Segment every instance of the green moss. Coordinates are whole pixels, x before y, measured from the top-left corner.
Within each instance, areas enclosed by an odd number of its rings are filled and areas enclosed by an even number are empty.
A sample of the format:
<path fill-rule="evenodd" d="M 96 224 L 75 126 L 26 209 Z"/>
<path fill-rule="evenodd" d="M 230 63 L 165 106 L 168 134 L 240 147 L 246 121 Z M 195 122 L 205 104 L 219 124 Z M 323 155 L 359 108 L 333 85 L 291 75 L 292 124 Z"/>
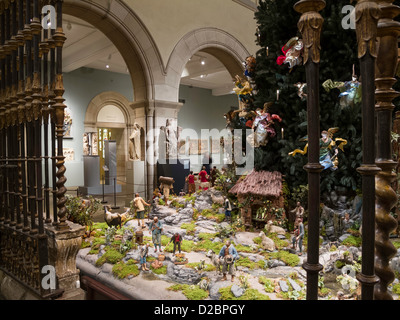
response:
<path fill-rule="evenodd" d="M 351 246 L 360 247 L 362 243 L 362 241 L 361 237 L 352 236 L 352 235 L 348 237 L 341 243 L 346 246 Z"/>
<path fill-rule="evenodd" d="M 251 253 L 249 252 L 254 252 L 255 250 L 249 246 L 245 246 L 240 244 L 236 245 L 235 246 L 236 250 L 239 252 L 246 252 Z"/>
<path fill-rule="evenodd" d="M 184 196 L 184 199 L 188 202 L 194 202 L 196 200 L 196 196 L 194 195 L 190 195 L 188 194 Z"/>
<path fill-rule="evenodd" d="M 241 296 L 239 297 L 235 297 L 231 291 L 231 286 L 227 286 L 229 287 L 221 288 L 219 290 L 220 295 L 221 294 L 220 300 L 270 300 L 269 296 L 261 293 L 258 290 L 254 289 L 246 289 L 245 293 Z"/>
<path fill-rule="evenodd" d="M 394 241 L 392 242 L 394 246 L 397 250 L 400 248 L 400 241 Z"/>
<path fill-rule="evenodd" d="M 276 233 L 270 233 L 269 232 L 268 237 L 273 240 L 275 244 L 277 249 L 279 250 L 284 248 L 288 246 L 289 244 L 290 243 L 286 240 L 280 239 Z"/>
<path fill-rule="evenodd" d="M 204 209 L 196 215 L 196 220 L 199 214 L 206 218 L 207 219 L 214 220 L 219 223 L 223 222 L 225 219 L 225 213 L 221 214 L 212 209 Z"/>
<path fill-rule="evenodd" d="M 344 267 L 345 266 L 345 262 L 340 260 L 337 260 L 335 263 L 336 268 L 340 269 Z"/>
<path fill-rule="evenodd" d="M 264 260 L 260 260 L 257 262 L 258 268 L 262 269 L 266 269 L 267 266 L 265 261 Z"/>
<path fill-rule="evenodd" d="M 93 229 L 98 229 L 105 230 L 109 227 L 108 226 L 106 222 L 98 222 L 93 224 Z"/>
<path fill-rule="evenodd" d="M 81 244 L 81 249 L 83 249 L 91 246 L 90 242 L 88 241 L 82 241 Z"/>
<path fill-rule="evenodd" d="M 194 233 L 196 226 L 194 222 L 193 221 L 190 223 L 184 223 L 179 227 L 182 229 L 186 229 L 187 234 L 194 235 Z"/>
<path fill-rule="evenodd" d="M 261 237 L 258 236 L 258 237 L 253 238 L 253 242 L 259 245 L 260 245 L 262 241 Z"/>
<path fill-rule="evenodd" d="M 318 295 L 321 297 L 326 297 L 331 294 L 331 290 L 325 287 L 321 288 L 319 288 L 318 291 Z"/>
<path fill-rule="evenodd" d="M 204 251 L 213 250 L 216 254 L 217 252 L 217 255 L 224 245 L 223 243 L 219 242 L 213 242 L 209 240 L 203 240 L 194 245 L 193 250 L 194 251 Z"/>
<path fill-rule="evenodd" d="M 184 208 L 185 206 L 185 205 L 179 202 L 175 199 L 171 201 L 170 205 L 176 208 Z"/>
<path fill-rule="evenodd" d="M 91 249 L 88 254 L 98 254 L 99 252 L 100 246 L 105 244 L 105 239 L 103 238 L 93 238 L 92 242 Z"/>
<path fill-rule="evenodd" d="M 247 257 L 241 257 L 235 262 L 236 266 L 240 266 L 249 268 L 251 270 L 258 268 L 259 264 L 252 261 Z"/>
<path fill-rule="evenodd" d="M 119 262 L 124 256 L 124 254 L 122 254 L 117 250 L 113 248 L 109 248 L 96 262 L 96 266 L 100 266 L 107 262 L 108 263 L 115 264 Z"/>
<path fill-rule="evenodd" d="M 186 240 L 182 240 L 181 245 L 181 251 L 185 252 L 189 252 L 193 251 L 193 250 L 195 246 L 193 241 Z M 165 246 L 163 250 L 166 252 L 173 252 L 173 243 L 171 243 L 167 246 L 166 246 L 163 244 Z"/>
<path fill-rule="evenodd" d="M 200 215 L 199 211 L 197 209 L 193 209 L 193 213 L 192 218 L 195 222 L 197 220 L 199 215 Z M 194 206 L 194 203 L 193 204 Z"/>
<path fill-rule="evenodd" d="M 200 289 L 198 285 L 177 284 L 169 287 L 166 289 L 173 291 L 182 291 L 183 294 L 190 300 L 203 300 L 207 298 L 209 294 L 207 290 Z"/>
<path fill-rule="evenodd" d="M 136 264 L 130 263 L 125 263 L 121 261 L 119 262 L 113 266 L 112 271 L 113 274 L 120 279 L 123 279 L 130 275 L 132 275 L 136 277 L 140 273 L 138 268 Z"/>
<path fill-rule="evenodd" d="M 204 267 L 203 271 L 209 272 L 210 271 L 215 271 L 216 269 L 216 267 L 214 265 L 210 264 L 205 264 Z M 188 267 L 194 269 L 199 265 L 199 262 L 192 262 L 194 263 L 189 263 L 185 264 L 185 267 Z"/>
<path fill-rule="evenodd" d="M 392 292 L 395 294 L 400 295 L 400 283 L 396 284 L 394 284 L 392 288 Z"/>
<path fill-rule="evenodd" d="M 199 239 L 202 240 L 207 240 L 212 239 L 216 237 L 216 233 L 199 233 L 198 236 Z"/>
<path fill-rule="evenodd" d="M 160 274 L 166 274 L 167 272 L 167 266 L 165 265 L 160 268 L 156 269 L 151 266 L 150 265 L 150 270 L 154 273 L 159 275 Z"/>
<path fill-rule="evenodd" d="M 273 293 L 274 291 L 274 284 L 272 280 L 265 277 L 264 276 L 260 276 L 258 280 L 259 282 L 260 283 L 264 285 L 264 290 L 268 293 Z"/>
<path fill-rule="evenodd" d="M 300 258 L 295 254 L 291 254 L 290 252 L 282 250 L 279 251 L 275 252 L 273 252 L 268 254 L 268 257 L 275 259 L 281 260 L 282 261 L 287 265 L 293 267 L 297 266 L 299 264 L 300 260 Z"/>

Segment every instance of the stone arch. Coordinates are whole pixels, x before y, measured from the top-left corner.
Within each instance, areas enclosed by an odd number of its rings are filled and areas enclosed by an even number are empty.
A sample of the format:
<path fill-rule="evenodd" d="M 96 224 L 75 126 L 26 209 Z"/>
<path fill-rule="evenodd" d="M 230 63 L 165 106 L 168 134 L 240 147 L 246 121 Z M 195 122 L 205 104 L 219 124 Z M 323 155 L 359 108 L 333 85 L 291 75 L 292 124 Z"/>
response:
<path fill-rule="evenodd" d="M 244 68 L 242 63 L 250 54 L 242 44 L 234 37 L 225 31 L 215 28 L 200 28 L 192 31 L 188 33 L 178 42 L 170 56 L 167 66 L 167 82 L 172 90 L 175 90 L 173 94 L 177 102 L 179 95 L 179 87 L 181 75 L 185 66 L 188 61 L 196 52 L 201 51 L 211 54 L 221 61 L 233 78 L 238 74 L 243 74 Z"/>
<path fill-rule="evenodd" d="M 149 33 L 140 20 L 130 8 L 122 0 L 108 1 L 70 0 L 65 0 L 63 4 L 63 13 L 74 16 L 92 24 L 107 36 L 114 44 L 120 52 L 126 63 L 130 73 L 134 90 L 134 101 L 150 100 L 154 99 L 155 77 L 159 79 L 165 75 L 161 57 L 155 44 Z"/>
<path fill-rule="evenodd" d="M 103 92 L 98 95 L 91 100 L 87 108 L 84 121 L 85 131 L 94 130 L 97 126 L 97 117 L 100 111 L 104 106 L 109 105 L 113 105 L 120 109 L 124 115 L 125 119 L 125 123 L 128 128 L 132 126 L 134 121 L 135 117 L 134 111 L 130 107 L 130 102 L 126 97 L 119 93 L 111 91 Z"/>

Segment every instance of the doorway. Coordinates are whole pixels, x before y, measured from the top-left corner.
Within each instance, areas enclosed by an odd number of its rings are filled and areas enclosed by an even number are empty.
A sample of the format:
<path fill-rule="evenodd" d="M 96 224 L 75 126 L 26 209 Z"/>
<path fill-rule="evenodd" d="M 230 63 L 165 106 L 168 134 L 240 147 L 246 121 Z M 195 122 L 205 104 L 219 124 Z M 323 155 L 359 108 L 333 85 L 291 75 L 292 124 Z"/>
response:
<path fill-rule="evenodd" d="M 104 146 L 106 140 L 111 140 L 116 141 L 117 149 L 116 159 L 117 161 L 117 183 L 125 182 L 124 175 L 125 170 L 126 148 L 124 138 L 124 128 L 112 128 L 98 127 L 97 131 L 98 135 L 98 144 L 100 167 L 100 171 L 101 183 L 104 183 L 104 179 L 105 173 L 104 169 L 105 159 L 105 151 Z"/>

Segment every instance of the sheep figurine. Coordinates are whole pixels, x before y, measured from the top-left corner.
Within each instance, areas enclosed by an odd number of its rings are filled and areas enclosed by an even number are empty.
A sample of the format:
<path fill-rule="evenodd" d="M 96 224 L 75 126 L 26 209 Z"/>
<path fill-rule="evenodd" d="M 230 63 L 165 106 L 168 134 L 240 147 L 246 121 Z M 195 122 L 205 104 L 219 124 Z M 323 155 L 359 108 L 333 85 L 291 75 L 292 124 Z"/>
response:
<path fill-rule="evenodd" d="M 121 214 L 117 213 L 112 213 L 110 210 L 112 209 L 108 206 L 104 206 L 105 214 L 104 212 L 104 217 L 105 221 L 109 227 L 114 226 L 118 227 L 119 226 L 121 228 L 122 221 Z"/>
<path fill-rule="evenodd" d="M 206 256 L 211 259 L 212 264 L 216 267 L 217 273 L 221 273 L 221 270 L 222 262 L 219 257 L 214 251 L 210 249 L 207 254 Z"/>

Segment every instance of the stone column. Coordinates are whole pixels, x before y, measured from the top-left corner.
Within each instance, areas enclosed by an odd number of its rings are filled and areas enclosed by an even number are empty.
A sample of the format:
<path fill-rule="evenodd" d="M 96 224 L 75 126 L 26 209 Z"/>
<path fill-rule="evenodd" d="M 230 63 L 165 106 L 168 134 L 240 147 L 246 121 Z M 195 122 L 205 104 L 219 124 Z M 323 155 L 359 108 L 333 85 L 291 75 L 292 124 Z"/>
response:
<path fill-rule="evenodd" d="M 145 176 L 146 184 L 146 198 L 150 199 L 158 183 L 156 180 L 157 173 L 156 172 L 156 168 L 158 157 L 158 138 L 161 127 L 166 125 L 167 119 L 171 119 L 175 128 L 177 125 L 177 116 L 179 111 L 183 104 L 182 103 L 156 100 L 144 100 L 131 103 L 131 107 L 134 111 L 135 115 L 135 122 L 139 124 L 144 129 L 145 135 L 145 149 L 142 148 L 144 158 L 141 159 L 145 162 L 143 175 Z M 141 174 L 139 171 L 133 174 Z"/>
<path fill-rule="evenodd" d="M 76 256 L 81 246 L 82 236 L 85 231 L 85 227 L 71 222 L 67 220 L 66 222 L 71 230 L 58 230 L 55 226 L 47 225 L 45 230 L 48 236 L 49 258 L 49 264 L 55 267 L 56 270 L 57 280 L 59 288 L 64 290 L 64 293 L 60 299 L 63 300 L 80 300 L 84 299 L 84 291 L 80 288 L 79 281 L 79 269 L 76 268 Z"/>

